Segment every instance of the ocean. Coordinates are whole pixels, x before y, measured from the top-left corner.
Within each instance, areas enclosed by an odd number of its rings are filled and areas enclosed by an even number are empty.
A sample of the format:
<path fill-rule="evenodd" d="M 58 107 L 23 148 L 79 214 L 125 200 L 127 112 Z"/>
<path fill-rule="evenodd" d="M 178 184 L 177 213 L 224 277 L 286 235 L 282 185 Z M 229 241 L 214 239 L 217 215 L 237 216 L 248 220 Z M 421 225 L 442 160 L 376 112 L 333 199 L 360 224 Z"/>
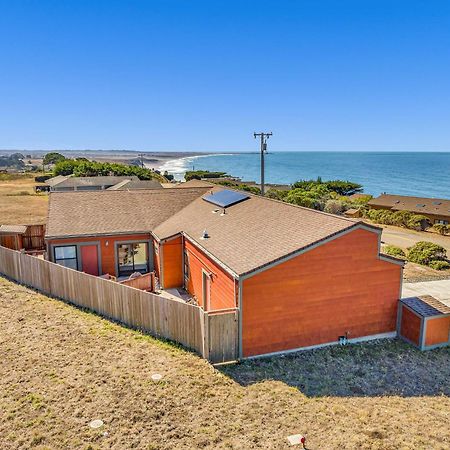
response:
<path fill-rule="evenodd" d="M 290 184 L 302 179 L 315 179 L 320 176 L 324 180 L 339 179 L 352 181 L 363 185 L 365 193 L 377 196 L 384 192 L 393 194 L 443 198 L 450 198 L 450 152 L 271 152 L 265 156 L 265 175 L 266 183 L 281 184 Z M 186 170 L 199 170 L 222 171 L 245 180 L 259 182 L 260 158 L 259 153 L 231 153 L 194 156 L 168 161 L 160 168 L 174 175 L 176 180 L 182 180 Z"/>

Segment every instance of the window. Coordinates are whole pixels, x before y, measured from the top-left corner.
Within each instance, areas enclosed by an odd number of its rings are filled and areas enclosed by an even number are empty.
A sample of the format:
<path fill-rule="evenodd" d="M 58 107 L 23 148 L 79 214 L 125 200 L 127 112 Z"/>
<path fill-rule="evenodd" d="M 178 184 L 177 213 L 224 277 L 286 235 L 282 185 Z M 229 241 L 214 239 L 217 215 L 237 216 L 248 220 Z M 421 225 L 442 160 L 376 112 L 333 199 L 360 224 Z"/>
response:
<path fill-rule="evenodd" d="M 189 279 L 189 258 L 188 253 L 185 249 L 184 254 L 184 274 L 185 286 L 187 286 Z"/>
<path fill-rule="evenodd" d="M 77 270 L 78 269 L 77 248 L 74 244 L 69 246 L 62 246 L 54 247 L 54 259 L 55 263 Z"/>
<path fill-rule="evenodd" d="M 117 247 L 118 269 L 118 276 L 128 276 L 135 272 L 145 273 L 149 271 L 148 266 L 148 244 L 144 242 L 140 243 L 120 244 Z"/>

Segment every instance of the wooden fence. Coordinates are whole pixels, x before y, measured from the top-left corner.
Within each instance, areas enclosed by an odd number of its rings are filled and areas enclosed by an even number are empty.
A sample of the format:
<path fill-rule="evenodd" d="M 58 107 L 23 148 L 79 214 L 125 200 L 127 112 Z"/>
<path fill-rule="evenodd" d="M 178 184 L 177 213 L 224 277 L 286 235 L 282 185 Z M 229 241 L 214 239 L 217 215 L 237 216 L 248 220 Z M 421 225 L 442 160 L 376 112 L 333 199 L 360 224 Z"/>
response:
<path fill-rule="evenodd" d="M 238 324 L 236 310 L 214 313 L 205 313 L 200 307 L 180 301 L 170 299 L 58 265 L 54 263 L 10 249 L 0 247 L 0 272 L 10 278 L 54 297 L 62 299 L 81 307 L 87 308 L 109 318 L 160 337 L 175 341 L 195 351 L 213 363 L 233 361 L 238 358 Z"/>

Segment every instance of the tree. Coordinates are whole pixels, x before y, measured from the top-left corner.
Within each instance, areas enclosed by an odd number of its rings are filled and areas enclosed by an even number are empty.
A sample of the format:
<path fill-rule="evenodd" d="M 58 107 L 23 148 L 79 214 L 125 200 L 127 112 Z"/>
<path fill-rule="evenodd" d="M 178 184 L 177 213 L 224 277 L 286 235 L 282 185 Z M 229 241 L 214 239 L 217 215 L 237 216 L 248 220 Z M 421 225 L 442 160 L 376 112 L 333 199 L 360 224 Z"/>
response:
<path fill-rule="evenodd" d="M 50 152 L 45 155 L 43 159 L 43 165 L 57 164 L 57 163 L 66 159 L 63 155 L 57 152 Z"/>
<path fill-rule="evenodd" d="M 227 173 L 225 172 L 212 172 L 204 170 L 198 170 L 196 171 L 187 171 L 185 174 L 185 180 L 188 181 L 193 179 L 197 179 L 199 180 L 203 178 L 219 178 L 228 177 Z"/>
<path fill-rule="evenodd" d="M 348 181 L 339 180 L 323 181 L 319 176 L 317 180 L 301 180 L 296 182 L 291 186 L 295 189 L 313 190 L 316 187 L 322 186 L 340 195 L 347 196 L 351 195 L 355 193 L 360 193 L 363 189 L 362 185 Z"/>
<path fill-rule="evenodd" d="M 446 256 L 446 252 L 445 248 L 437 244 L 431 242 L 425 241 L 421 241 L 416 243 L 416 244 L 409 248 L 408 255 L 408 261 L 424 265 L 429 265 L 433 261 L 441 261 L 445 260 Z"/>
<path fill-rule="evenodd" d="M 167 172 L 169 171 L 165 170 L 163 175 L 168 181 L 172 181 L 174 178 L 175 177 Z"/>

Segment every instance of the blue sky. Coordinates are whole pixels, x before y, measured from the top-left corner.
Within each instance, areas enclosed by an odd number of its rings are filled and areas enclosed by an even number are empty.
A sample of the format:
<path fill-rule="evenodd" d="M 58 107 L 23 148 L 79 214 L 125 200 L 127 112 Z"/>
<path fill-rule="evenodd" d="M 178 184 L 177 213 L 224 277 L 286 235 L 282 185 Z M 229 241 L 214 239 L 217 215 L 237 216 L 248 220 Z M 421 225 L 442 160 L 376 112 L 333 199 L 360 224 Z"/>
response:
<path fill-rule="evenodd" d="M 337 150 L 450 151 L 450 1 L 357 0 L 313 1 L 197 1 L 193 0 L 127 1 L 65 0 L 46 1 L 0 0 L 0 148 L 57 149 L 113 149 L 219 151 L 257 150 L 252 131 L 269 130 L 275 132 L 270 144 L 272 150 Z"/>

